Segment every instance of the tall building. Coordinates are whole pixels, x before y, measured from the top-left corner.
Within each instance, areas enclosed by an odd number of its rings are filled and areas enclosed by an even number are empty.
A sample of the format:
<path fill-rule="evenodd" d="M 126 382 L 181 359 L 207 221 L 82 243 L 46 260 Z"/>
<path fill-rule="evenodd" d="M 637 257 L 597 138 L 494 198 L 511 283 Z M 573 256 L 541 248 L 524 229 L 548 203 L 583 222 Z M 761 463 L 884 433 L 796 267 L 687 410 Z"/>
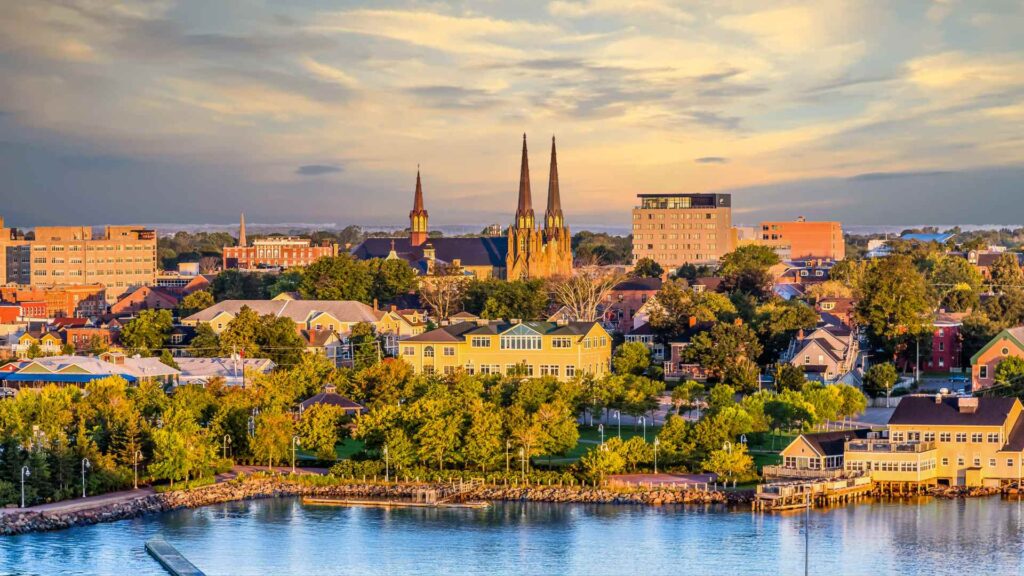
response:
<path fill-rule="evenodd" d="M 222 250 L 222 264 L 224 269 L 235 268 L 239 269 L 286 268 L 309 265 L 323 257 L 332 257 L 338 254 L 337 244 L 327 243 L 315 247 L 310 240 L 291 237 L 269 237 L 256 240 L 251 245 L 247 242 L 244 212 L 240 217 L 238 246 L 225 246 Z"/>
<path fill-rule="evenodd" d="M 757 243 L 775 248 L 784 259 L 791 260 L 822 259 L 837 261 L 845 259 L 845 243 L 841 223 L 837 221 L 810 222 L 801 217 L 794 221 L 770 221 L 761 223 L 758 233 Z"/>
<path fill-rule="evenodd" d="M 11 228 L 3 228 L 0 220 L 0 245 L 2 249 L 4 280 L 8 283 L 37 286 L 99 284 L 106 286 L 108 298 L 115 298 L 130 287 L 154 284 L 157 266 L 156 249 L 156 231 L 136 226 L 106 226 L 98 236 L 90 226 L 36 227 L 34 240 L 27 240 Z"/>
<path fill-rule="evenodd" d="M 731 194 L 638 194 L 639 204 L 633 208 L 633 262 L 646 258 L 653 259 L 668 271 L 684 264 L 713 264 L 731 250 Z"/>
<path fill-rule="evenodd" d="M 432 274 L 439 266 L 453 266 L 479 278 L 505 278 L 509 279 L 540 278 L 572 274 L 571 232 L 565 224 L 560 201 L 556 150 L 554 137 L 552 143 L 547 205 L 543 227 L 538 227 L 533 210 L 526 138 L 524 133 L 517 208 L 514 221 L 505 235 L 488 235 L 477 237 L 443 238 L 429 238 L 428 212 L 425 208 L 422 180 L 418 169 L 412 210 L 409 214 L 410 222 L 410 237 L 369 238 L 351 250 L 354 256 L 361 259 L 381 258 L 406 260 L 422 274 Z"/>

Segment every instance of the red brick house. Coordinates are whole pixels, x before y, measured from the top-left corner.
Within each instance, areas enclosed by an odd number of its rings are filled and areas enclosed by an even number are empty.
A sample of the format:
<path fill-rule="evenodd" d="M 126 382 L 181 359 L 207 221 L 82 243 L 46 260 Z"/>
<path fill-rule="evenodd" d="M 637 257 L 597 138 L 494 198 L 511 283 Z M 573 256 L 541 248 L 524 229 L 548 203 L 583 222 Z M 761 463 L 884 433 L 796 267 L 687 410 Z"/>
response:
<path fill-rule="evenodd" d="M 610 330 L 624 334 L 630 332 L 634 327 L 634 318 L 636 314 L 645 303 L 659 292 L 663 283 L 660 278 L 629 278 L 615 286 L 608 294 L 605 299 L 604 314 L 605 324 Z"/>
<path fill-rule="evenodd" d="M 940 311 L 934 314 L 931 353 L 929 357 L 921 359 L 921 368 L 926 371 L 935 372 L 960 372 L 963 367 L 961 325 L 966 313 L 951 313 Z"/>
<path fill-rule="evenodd" d="M 84 327 L 72 327 L 64 329 L 66 342 L 75 348 L 76 353 L 81 352 L 90 352 L 92 348 L 93 339 L 98 338 L 99 342 L 108 348 L 117 343 L 118 330 L 107 327 L 100 327 L 86 326 Z"/>
<path fill-rule="evenodd" d="M 127 294 L 110 307 L 111 314 L 115 316 L 122 316 L 135 314 L 141 310 L 154 309 L 175 309 L 180 301 L 180 296 L 168 289 L 152 286 L 142 286 Z"/>

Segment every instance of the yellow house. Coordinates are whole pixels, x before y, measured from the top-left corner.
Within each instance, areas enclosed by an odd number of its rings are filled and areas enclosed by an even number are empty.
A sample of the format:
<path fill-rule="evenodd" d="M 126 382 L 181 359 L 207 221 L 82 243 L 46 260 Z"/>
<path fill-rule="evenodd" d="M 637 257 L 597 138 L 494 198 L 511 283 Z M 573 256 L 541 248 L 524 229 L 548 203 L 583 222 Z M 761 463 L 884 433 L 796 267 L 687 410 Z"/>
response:
<path fill-rule="evenodd" d="M 447 325 L 400 342 L 400 356 L 412 365 L 417 374 L 453 374 L 460 371 L 470 374 L 518 374 L 528 377 L 552 376 L 562 380 L 568 380 L 582 373 L 601 375 L 609 371 L 611 355 L 611 338 L 598 322 L 493 321 L 481 320 Z"/>
<path fill-rule="evenodd" d="M 847 475 L 844 465 L 844 451 L 848 442 L 865 439 L 874 434 L 869 429 L 853 429 L 847 430 L 801 434 L 781 451 L 782 465 L 764 465 L 762 472 L 765 477 L 786 478 L 807 478 L 816 479 L 837 478 Z"/>
<path fill-rule="evenodd" d="M 845 455 L 845 469 L 870 472 L 873 481 L 960 486 L 995 486 L 1019 480 L 1024 472 L 1024 421 L 1021 417 L 1022 405 L 1017 398 L 987 397 L 944 397 L 940 395 L 929 396 L 904 396 L 889 421 L 889 437 L 885 439 L 852 441 L 847 443 Z"/>

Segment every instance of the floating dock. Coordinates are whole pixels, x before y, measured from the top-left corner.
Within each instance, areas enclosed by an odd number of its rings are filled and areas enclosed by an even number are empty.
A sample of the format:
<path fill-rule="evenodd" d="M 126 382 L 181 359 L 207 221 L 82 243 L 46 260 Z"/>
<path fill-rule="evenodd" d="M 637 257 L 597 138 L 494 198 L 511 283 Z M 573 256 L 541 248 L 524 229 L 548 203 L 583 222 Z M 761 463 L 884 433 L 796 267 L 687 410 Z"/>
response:
<path fill-rule="evenodd" d="M 757 486 L 754 509 L 762 511 L 780 511 L 841 504 L 853 501 L 869 494 L 874 486 L 869 475 L 848 478 L 790 481 L 776 482 Z"/>
<path fill-rule="evenodd" d="M 302 497 L 302 505 L 321 506 L 364 507 L 374 507 L 397 508 L 401 507 L 412 508 L 448 508 L 479 509 L 488 507 L 490 503 L 481 501 L 475 502 L 419 502 L 407 500 L 380 500 L 336 498 Z"/>
<path fill-rule="evenodd" d="M 204 573 L 189 561 L 175 548 L 167 543 L 162 537 L 156 536 L 145 543 L 145 547 L 148 553 L 155 559 L 173 576 L 205 576 Z"/>

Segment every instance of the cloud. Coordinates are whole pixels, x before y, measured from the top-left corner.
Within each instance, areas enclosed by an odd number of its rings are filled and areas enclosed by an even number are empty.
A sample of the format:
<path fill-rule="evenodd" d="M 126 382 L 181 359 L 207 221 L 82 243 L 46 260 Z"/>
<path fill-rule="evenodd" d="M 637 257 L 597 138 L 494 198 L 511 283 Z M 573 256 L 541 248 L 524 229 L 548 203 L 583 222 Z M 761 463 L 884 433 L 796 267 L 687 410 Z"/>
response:
<path fill-rule="evenodd" d="M 712 156 L 703 157 L 697 158 L 693 161 L 700 164 L 724 164 L 728 162 L 728 159 L 724 157 Z"/>
<path fill-rule="evenodd" d="M 311 165 L 304 165 L 299 167 L 295 170 L 295 174 L 306 176 L 317 176 L 334 173 L 338 173 L 343 171 L 342 167 L 334 165 L 329 165 L 313 164 Z"/>
<path fill-rule="evenodd" d="M 860 174 L 847 178 L 848 181 L 865 182 L 873 181 L 892 180 L 928 177 L 947 176 L 953 173 L 946 171 L 924 171 L 920 172 L 877 172 Z"/>
<path fill-rule="evenodd" d="M 480 109 L 492 106 L 498 101 L 492 94 L 484 90 L 455 86 L 436 85 L 432 86 L 421 86 L 410 88 L 407 91 L 414 96 L 422 103 L 430 107 L 444 109 Z"/>
<path fill-rule="evenodd" d="M 584 18 L 598 16 L 630 17 L 640 15 L 665 19 L 676 22 L 690 22 L 694 20 L 693 15 L 679 7 L 677 3 L 672 1 L 652 0 L 634 0 L 630 2 L 624 2 L 620 0 L 556 0 L 548 3 L 548 12 L 555 16 L 569 18 Z"/>

